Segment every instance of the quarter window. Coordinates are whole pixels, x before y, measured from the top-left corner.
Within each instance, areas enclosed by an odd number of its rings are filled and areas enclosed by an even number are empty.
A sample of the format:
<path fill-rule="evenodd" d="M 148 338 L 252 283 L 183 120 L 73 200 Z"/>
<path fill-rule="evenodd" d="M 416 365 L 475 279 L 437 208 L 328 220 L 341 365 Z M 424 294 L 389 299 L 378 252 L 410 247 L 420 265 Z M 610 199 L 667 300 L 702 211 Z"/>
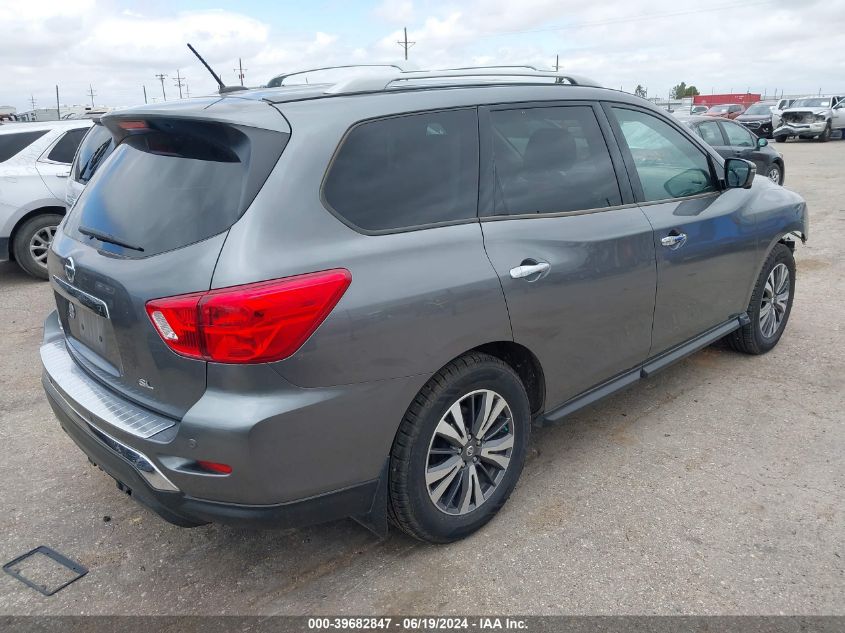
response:
<path fill-rule="evenodd" d="M 630 152 L 643 190 L 645 201 L 656 201 L 701 194 L 718 190 L 711 175 L 707 156 L 688 139 L 671 125 L 650 114 L 625 108 L 613 107 L 613 111 L 621 129 L 623 140 Z"/>
<path fill-rule="evenodd" d="M 334 211 L 354 226 L 371 231 L 394 230 L 469 219 L 477 217 L 478 163 L 478 147 L 477 116 L 475 109 L 431 112 L 390 118 L 364 123 L 353 128 L 344 141 L 328 173 L 324 187 L 325 200 Z"/>
<path fill-rule="evenodd" d="M 47 129 L 42 131 L 32 131 L 4 134 L 0 135 L 0 163 L 5 161 L 20 153 L 25 148 L 47 133 Z"/>
<path fill-rule="evenodd" d="M 567 106 L 491 111 L 491 127 L 494 164 L 495 204 L 494 212 L 498 215 L 548 213 L 604 208 L 621 204 L 621 196 L 608 149 L 592 108 L 587 106 Z"/>

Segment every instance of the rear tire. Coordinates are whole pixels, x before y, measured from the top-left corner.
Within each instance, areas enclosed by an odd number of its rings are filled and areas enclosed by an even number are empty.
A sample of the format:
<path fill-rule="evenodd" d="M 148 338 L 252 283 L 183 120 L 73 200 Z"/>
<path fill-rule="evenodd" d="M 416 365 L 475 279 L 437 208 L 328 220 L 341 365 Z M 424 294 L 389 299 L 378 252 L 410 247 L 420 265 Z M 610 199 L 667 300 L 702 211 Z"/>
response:
<path fill-rule="evenodd" d="M 764 354 L 776 346 L 782 335 L 790 315 L 795 292 L 796 271 L 794 258 L 791 249 L 783 243 L 778 243 L 772 250 L 763 266 L 754 289 L 747 313 L 751 323 L 738 329 L 726 338 L 735 351 L 756 355 Z"/>
<path fill-rule="evenodd" d="M 17 229 L 13 242 L 13 251 L 15 259 L 19 266 L 31 276 L 44 280 L 48 279 L 47 262 L 47 255 L 52 239 L 63 216 L 56 214 L 41 214 L 30 219 Z"/>
<path fill-rule="evenodd" d="M 524 386 L 512 368 L 499 359 L 482 353 L 469 353 L 449 363 L 429 380 L 411 404 L 402 421 L 393 443 L 390 460 L 388 514 L 392 523 L 414 538 L 433 543 L 447 543 L 466 537 L 486 524 L 506 502 L 518 479 L 524 464 L 530 431 L 530 405 Z"/>

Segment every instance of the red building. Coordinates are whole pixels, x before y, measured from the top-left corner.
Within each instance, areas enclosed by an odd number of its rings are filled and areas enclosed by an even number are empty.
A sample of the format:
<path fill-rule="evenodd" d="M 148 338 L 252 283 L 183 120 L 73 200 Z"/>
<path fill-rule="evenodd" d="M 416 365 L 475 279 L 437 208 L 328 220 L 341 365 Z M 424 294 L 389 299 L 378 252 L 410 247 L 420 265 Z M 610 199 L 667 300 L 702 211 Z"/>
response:
<path fill-rule="evenodd" d="M 700 95 L 693 97 L 693 105 L 705 105 L 709 107 L 716 105 L 727 104 L 740 104 L 747 107 L 761 100 L 762 96 L 758 93 L 736 93 L 732 94 Z"/>

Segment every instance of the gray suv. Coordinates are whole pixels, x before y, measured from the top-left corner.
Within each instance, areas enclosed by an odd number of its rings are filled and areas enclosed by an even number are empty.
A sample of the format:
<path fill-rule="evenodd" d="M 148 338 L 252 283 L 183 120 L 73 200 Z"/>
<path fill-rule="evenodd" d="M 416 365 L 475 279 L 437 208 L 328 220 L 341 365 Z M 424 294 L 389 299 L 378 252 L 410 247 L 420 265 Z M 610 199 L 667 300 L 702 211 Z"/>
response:
<path fill-rule="evenodd" d="M 42 353 L 44 390 L 65 432 L 124 490 L 171 522 L 186 526 L 215 522 L 287 527 L 351 516 L 380 535 L 392 523 L 418 539 L 445 543 L 468 535 L 490 520 L 509 497 L 522 470 L 532 424 L 552 423 L 724 337 L 739 351 L 760 355 L 775 346 L 785 329 L 795 292 L 794 240 L 808 237 L 806 204 L 798 195 L 755 175 L 752 162 L 723 158 L 678 122 L 644 100 L 574 77 L 528 70 L 464 70 L 351 78 L 340 83 L 243 91 L 212 98 L 140 107 L 102 117 L 116 144 L 80 197 L 51 244 L 49 271 L 57 308 L 46 320 Z"/>

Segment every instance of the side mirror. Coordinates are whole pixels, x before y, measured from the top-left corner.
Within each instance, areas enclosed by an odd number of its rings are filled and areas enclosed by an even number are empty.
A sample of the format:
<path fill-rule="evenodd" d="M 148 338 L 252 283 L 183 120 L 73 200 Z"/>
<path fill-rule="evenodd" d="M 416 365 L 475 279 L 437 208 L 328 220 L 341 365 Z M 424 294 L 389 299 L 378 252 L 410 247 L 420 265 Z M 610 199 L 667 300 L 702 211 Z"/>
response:
<path fill-rule="evenodd" d="M 727 188 L 739 188 L 750 189 L 756 174 L 756 167 L 754 163 L 743 159 L 733 158 L 729 158 L 725 160 L 725 180 Z"/>
<path fill-rule="evenodd" d="M 766 138 L 761 137 L 757 139 L 757 146 L 760 148 L 766 147 L 768 144 L 768 142 Z"/>

